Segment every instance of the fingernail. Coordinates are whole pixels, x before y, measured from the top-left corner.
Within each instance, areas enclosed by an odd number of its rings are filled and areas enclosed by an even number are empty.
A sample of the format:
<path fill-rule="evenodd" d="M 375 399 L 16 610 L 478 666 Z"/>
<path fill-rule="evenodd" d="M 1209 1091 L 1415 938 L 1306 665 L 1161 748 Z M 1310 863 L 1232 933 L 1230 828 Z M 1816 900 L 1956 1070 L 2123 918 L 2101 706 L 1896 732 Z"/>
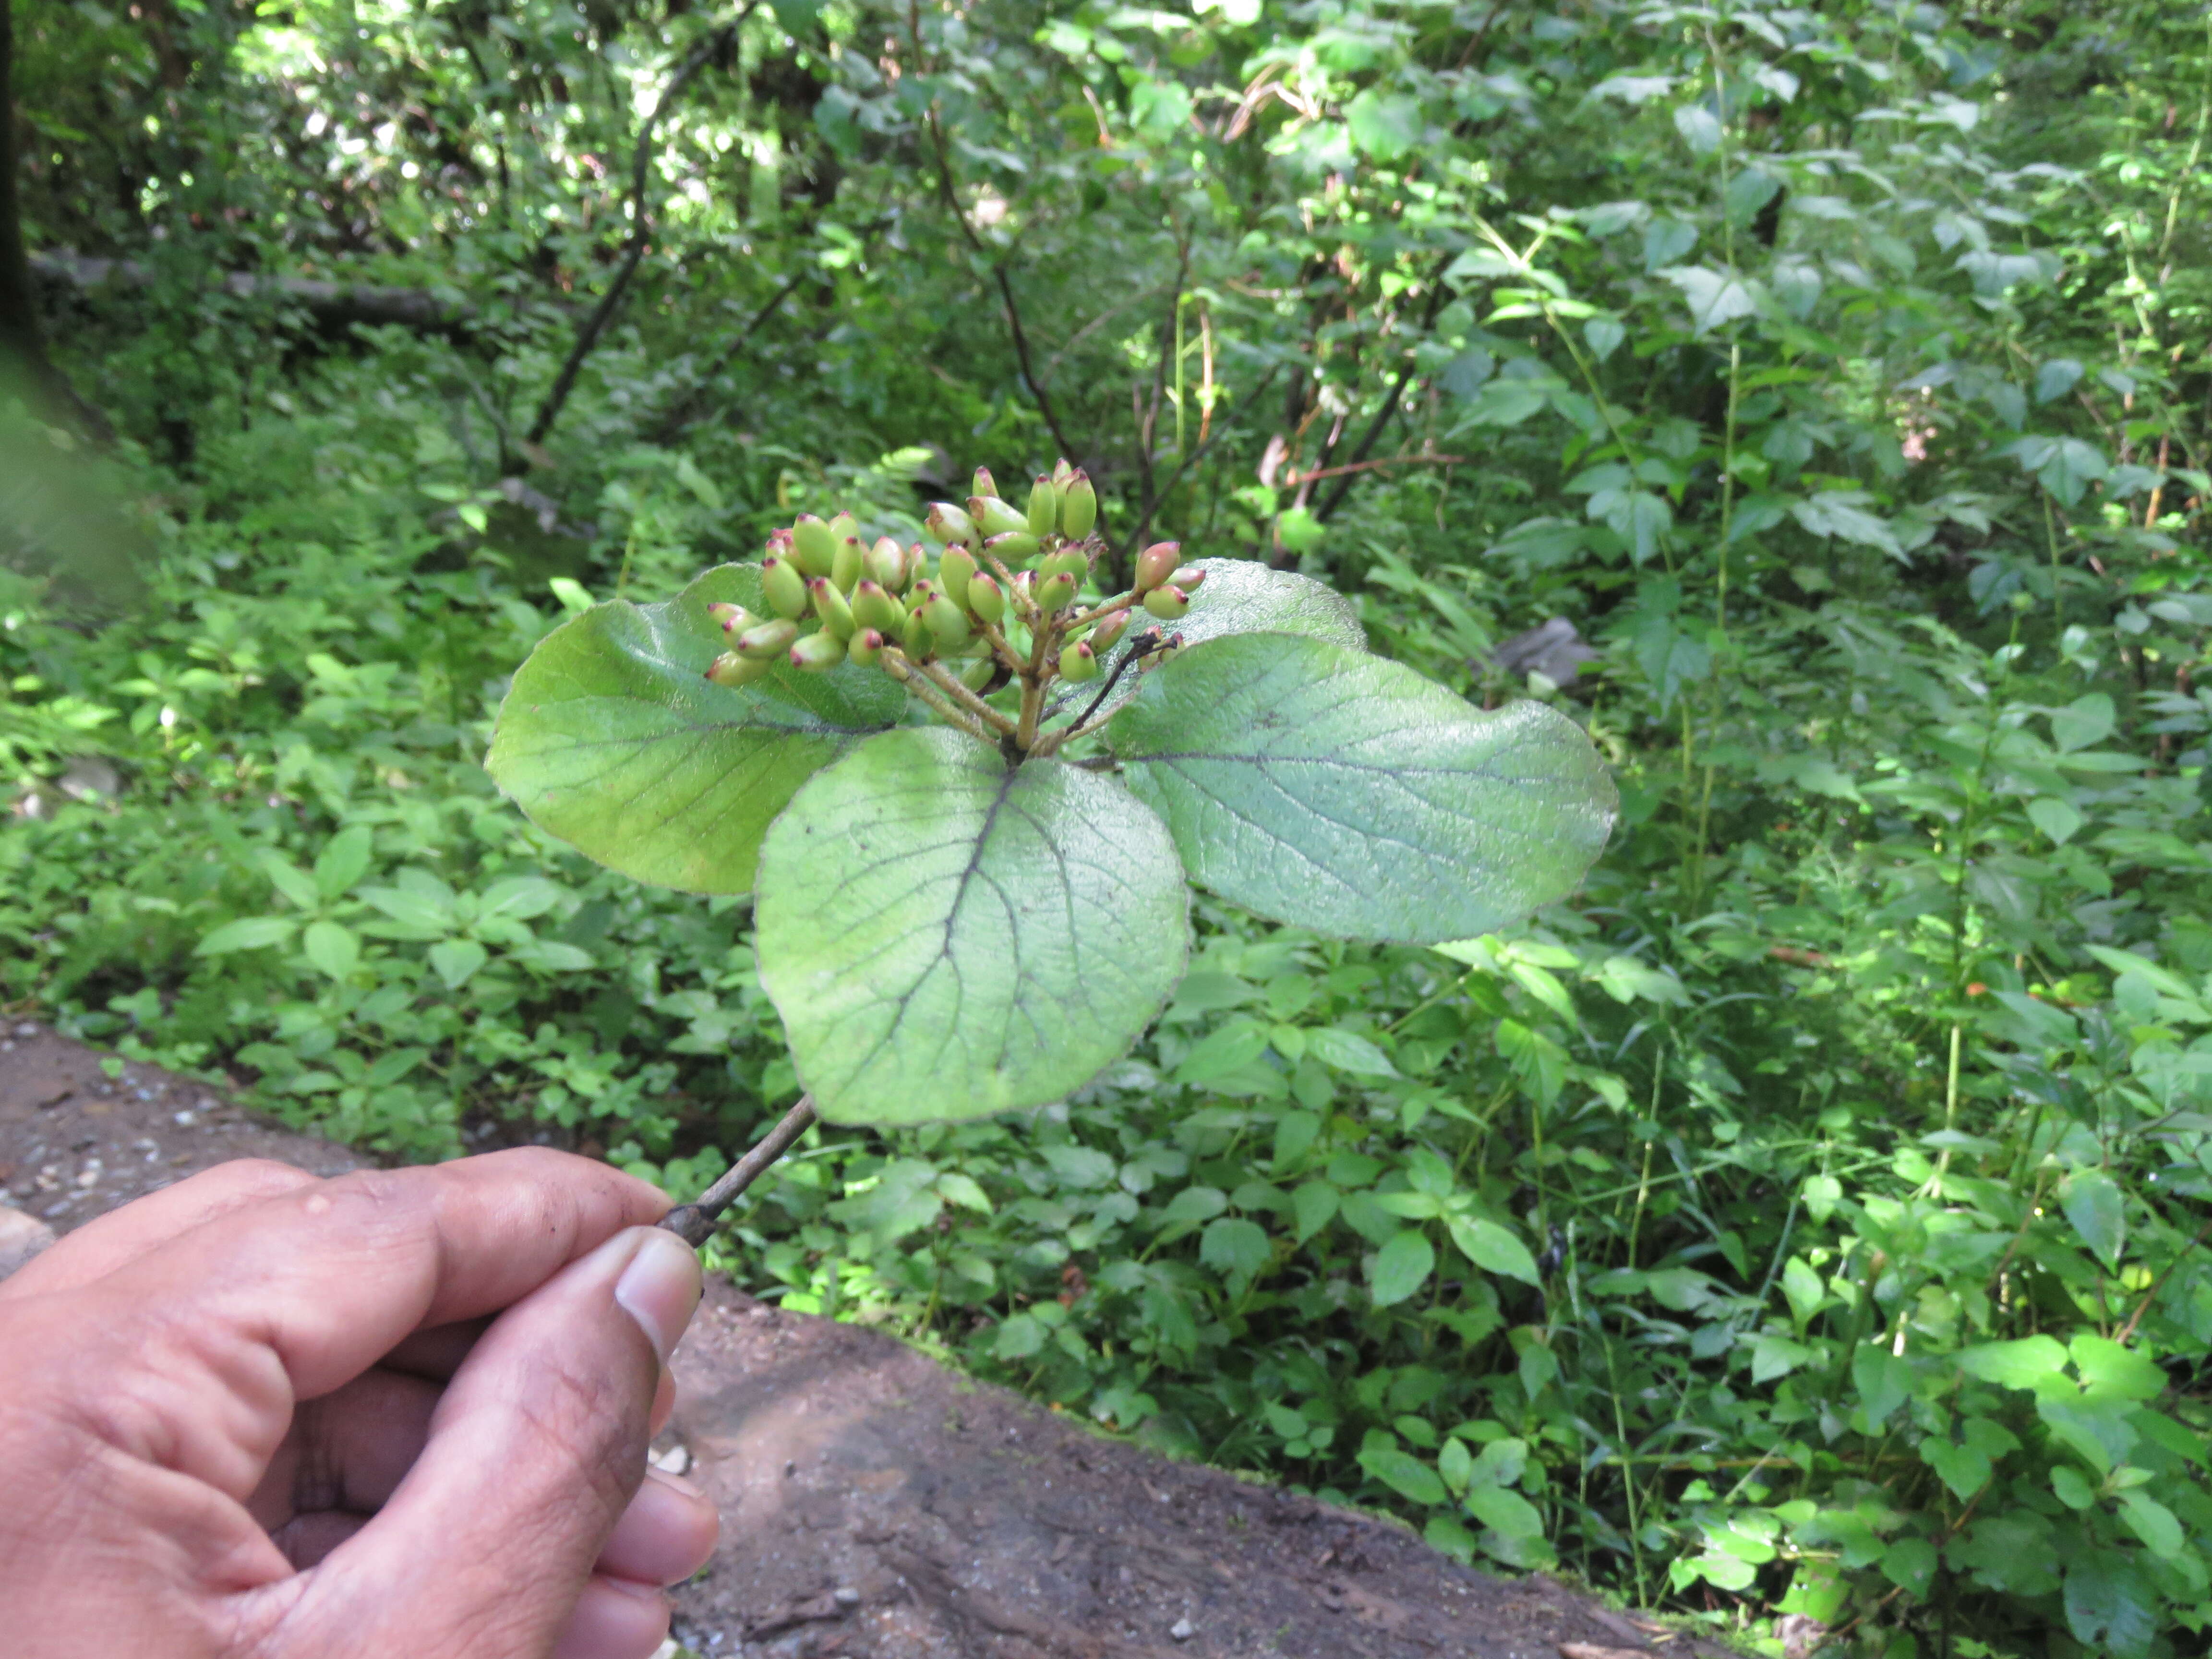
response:
<path fill-rule="evenodd" d="M 690 1498 L 704 1498 L 707 1495 L 702 1488 L 684 1477 L 657 1468 L 648 1464 L 646 1473 L 647 1479 L 668 1486 Z"/>
<path fill-rule="evenodd" d="M 658 1228 L 640 1230 L 647 1234 L 615 1285 L 615 1300 L 638 1322 L 664 1363 L 668 1360 L 697 1305 L 702 1291 L 702 1268 L 695 1251 L 673 1233 Z"/>

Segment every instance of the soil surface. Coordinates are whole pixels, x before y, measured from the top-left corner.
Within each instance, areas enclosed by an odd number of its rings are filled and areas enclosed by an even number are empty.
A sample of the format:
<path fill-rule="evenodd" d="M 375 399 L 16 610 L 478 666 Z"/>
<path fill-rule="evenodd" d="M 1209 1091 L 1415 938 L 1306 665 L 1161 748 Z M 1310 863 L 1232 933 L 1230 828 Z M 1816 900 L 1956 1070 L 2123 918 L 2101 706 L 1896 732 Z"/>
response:
<path fill-rule="evenodd" d="M 1643 1619 L 1607 1611 L 1541 1576 L 1505 1581 L 1455 1565 L 1398 1525 L 1111 1441 L 1005 1390 L 975 1384 L 883 1334 L 782 1311 L 716 1283 L 675 1360 L 681 1402 L 655 1453 L 663 1467 L 686 1473 L 715 1496 L 724 1518 L 723 1540 L 710 1566 L 678 1593 L 677 1638 L 709 1659 L 1566 1659 L 1724 1654 Z M 109 1059 L 23 1021 L 0 1025 L 0 1273 L 9 1246 L 60 1231 L 209 1165 L 239 1157 L 275 1158 L 328 1176 L 369 1161 L 346 1149 L 267 1125 L 205 1085 Z"/>

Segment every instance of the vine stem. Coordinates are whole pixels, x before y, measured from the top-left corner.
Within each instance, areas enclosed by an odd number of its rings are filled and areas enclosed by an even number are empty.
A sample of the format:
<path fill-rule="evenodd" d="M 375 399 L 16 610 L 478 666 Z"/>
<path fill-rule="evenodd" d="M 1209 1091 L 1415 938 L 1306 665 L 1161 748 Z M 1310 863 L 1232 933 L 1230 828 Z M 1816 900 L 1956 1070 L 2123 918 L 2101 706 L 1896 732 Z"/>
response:
<path fill-rule="evenodd" d="M 696 1200 L 672 1210 L 659 1224 L 697 1248 L 712 1235 L 720 1214 L 818 1120 L 811 1095 L 805 1094 L 788 1113 L 730 1170 Z"/>

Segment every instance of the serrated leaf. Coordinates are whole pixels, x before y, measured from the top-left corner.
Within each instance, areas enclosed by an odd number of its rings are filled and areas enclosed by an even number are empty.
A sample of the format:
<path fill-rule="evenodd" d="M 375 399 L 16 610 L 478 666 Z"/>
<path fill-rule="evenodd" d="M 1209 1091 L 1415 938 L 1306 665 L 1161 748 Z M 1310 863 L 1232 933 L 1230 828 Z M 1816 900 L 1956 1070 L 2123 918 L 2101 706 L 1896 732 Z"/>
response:
<path fill-rule="evenodd" d="M 905 710 L 905 693 L 880 672 L 846 666 L 819 675 L 783 668 L 744 689 L 714 686 L 702 674 L 728 641 L 706 607 L 721 600 L 764 611 L 757 566 L 724 565 L 702 574 L 674 599 L 641 606 L 621 600 L 596 606 L 547 635 L 521 667 L 501 708 L 486 768 L 534 823 L 609 867 L 648 883 L 702 893 L 741 893 L 751 886 L 758 849 L 769 825 L 803 781 L 867 732 L 892 726 Z"/>
<path fill-rule="evenodd" d="M 1109 732 L 1135 792 L 1163 815 L 1193 878 L 1257 914 L 1334 935 L 1431 944 L 1487 933 L 1571 891 L 1606 842 L 1618 803 L 1613 783 L 1589 739 L 1565 716 L 1531 702 L 1486 714 L 1405 666 L 1318 639 L 1272 634 L 1239 635 L 1192 647 L 1152 674 Z"/>
<path fill-rule="evenodd" d="M 1115 781 L 1048 759 L 1012 768 L 996 752 L 946 728 L 908 728 L 872 737 L 807 783 L 770 830 L 763 846 L 756 931 L 763 985 L 782 1015 L 796 1069 L 824 1118 L 839 1122 L 902 1123 L 969 1117 L 1055 1101 L 1121 1057 L 1163 1007 L 1182 975 L 1188 951 L 1188 891 L 1164 827 Z"/>
<path fill-rule="evenodd" d="M 1755 312 L 1758 301 L 1755 284 L 1737 274 L 1705 266 L 1677 266 L 1665 268 L 1657 273 L 1679 289 L 1688 307 L 1695 331 L 1702 334 Z"/>
<path fill-rule="evenodd" d="M 2136 1659 L 2150 1652 L 2158 1629 L 2160 1597 L 2148 1574 L 2126 1553 L 2118 1550 L 2093 1549 L 2075 1553 L 2067 1569 L 2063 1599 L 2067 1621 L 2074 1637 L 2094 1652 L 2112 1656 L 2112 1659 Z"/>
<path fill-rule="evenodd" d="M 1296 1241 L 1302 1243 L 1336 1215 L 1340 1204 L 1340 1193 L 1330 1182 L 1317 1180 L 1303 1183 L 1291 1194 Z"/>
<path fill-rule="evenodd" d="M 1310 1030 L 1304 1035 L 1308 1052 L 1333 1068 L 1358 1075 L 1395 1079 L 1399 1073 L 1387 1054 L 1370 1039 L 1334 1027 Z"/>
<path fill-rule="evenodd" d="M 2066 1350 L 2053 1338 L 2039 1334 L 2022 1339 L 1977 1345 L 1960 1351 L 1958 1363 L 1970 1376 L 2005 1387 L 2030 1390 L 2062 1372 L 2067 1360 Z"/>

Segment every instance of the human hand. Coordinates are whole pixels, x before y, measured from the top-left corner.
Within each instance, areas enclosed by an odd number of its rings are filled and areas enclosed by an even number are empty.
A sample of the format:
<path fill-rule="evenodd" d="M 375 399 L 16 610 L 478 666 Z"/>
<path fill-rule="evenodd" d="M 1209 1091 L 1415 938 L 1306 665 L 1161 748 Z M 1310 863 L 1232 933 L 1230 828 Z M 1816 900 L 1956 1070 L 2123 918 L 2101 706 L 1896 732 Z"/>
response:
<path fill-rule="evenodd" d="M 646 1444 L 674 1404 L 665 1359 L 701 1296 L 697 1258 L 675 1235 L 649 1226 L 667 1200 L 649 1185 L 580 1158 L 526 1148 L 426 1168 L 319 1179 L 273 1163 L 228 1164 L 115 1211 L 74 1233 L 0 1285 L 0 1601 L 17 1659 L 646 1659 L 664 1638 L 669 1614 L 660 1587 L 696 1571 L 714 1544 L 716 1511 L 696 1487 L 645 1469 Z"/>

